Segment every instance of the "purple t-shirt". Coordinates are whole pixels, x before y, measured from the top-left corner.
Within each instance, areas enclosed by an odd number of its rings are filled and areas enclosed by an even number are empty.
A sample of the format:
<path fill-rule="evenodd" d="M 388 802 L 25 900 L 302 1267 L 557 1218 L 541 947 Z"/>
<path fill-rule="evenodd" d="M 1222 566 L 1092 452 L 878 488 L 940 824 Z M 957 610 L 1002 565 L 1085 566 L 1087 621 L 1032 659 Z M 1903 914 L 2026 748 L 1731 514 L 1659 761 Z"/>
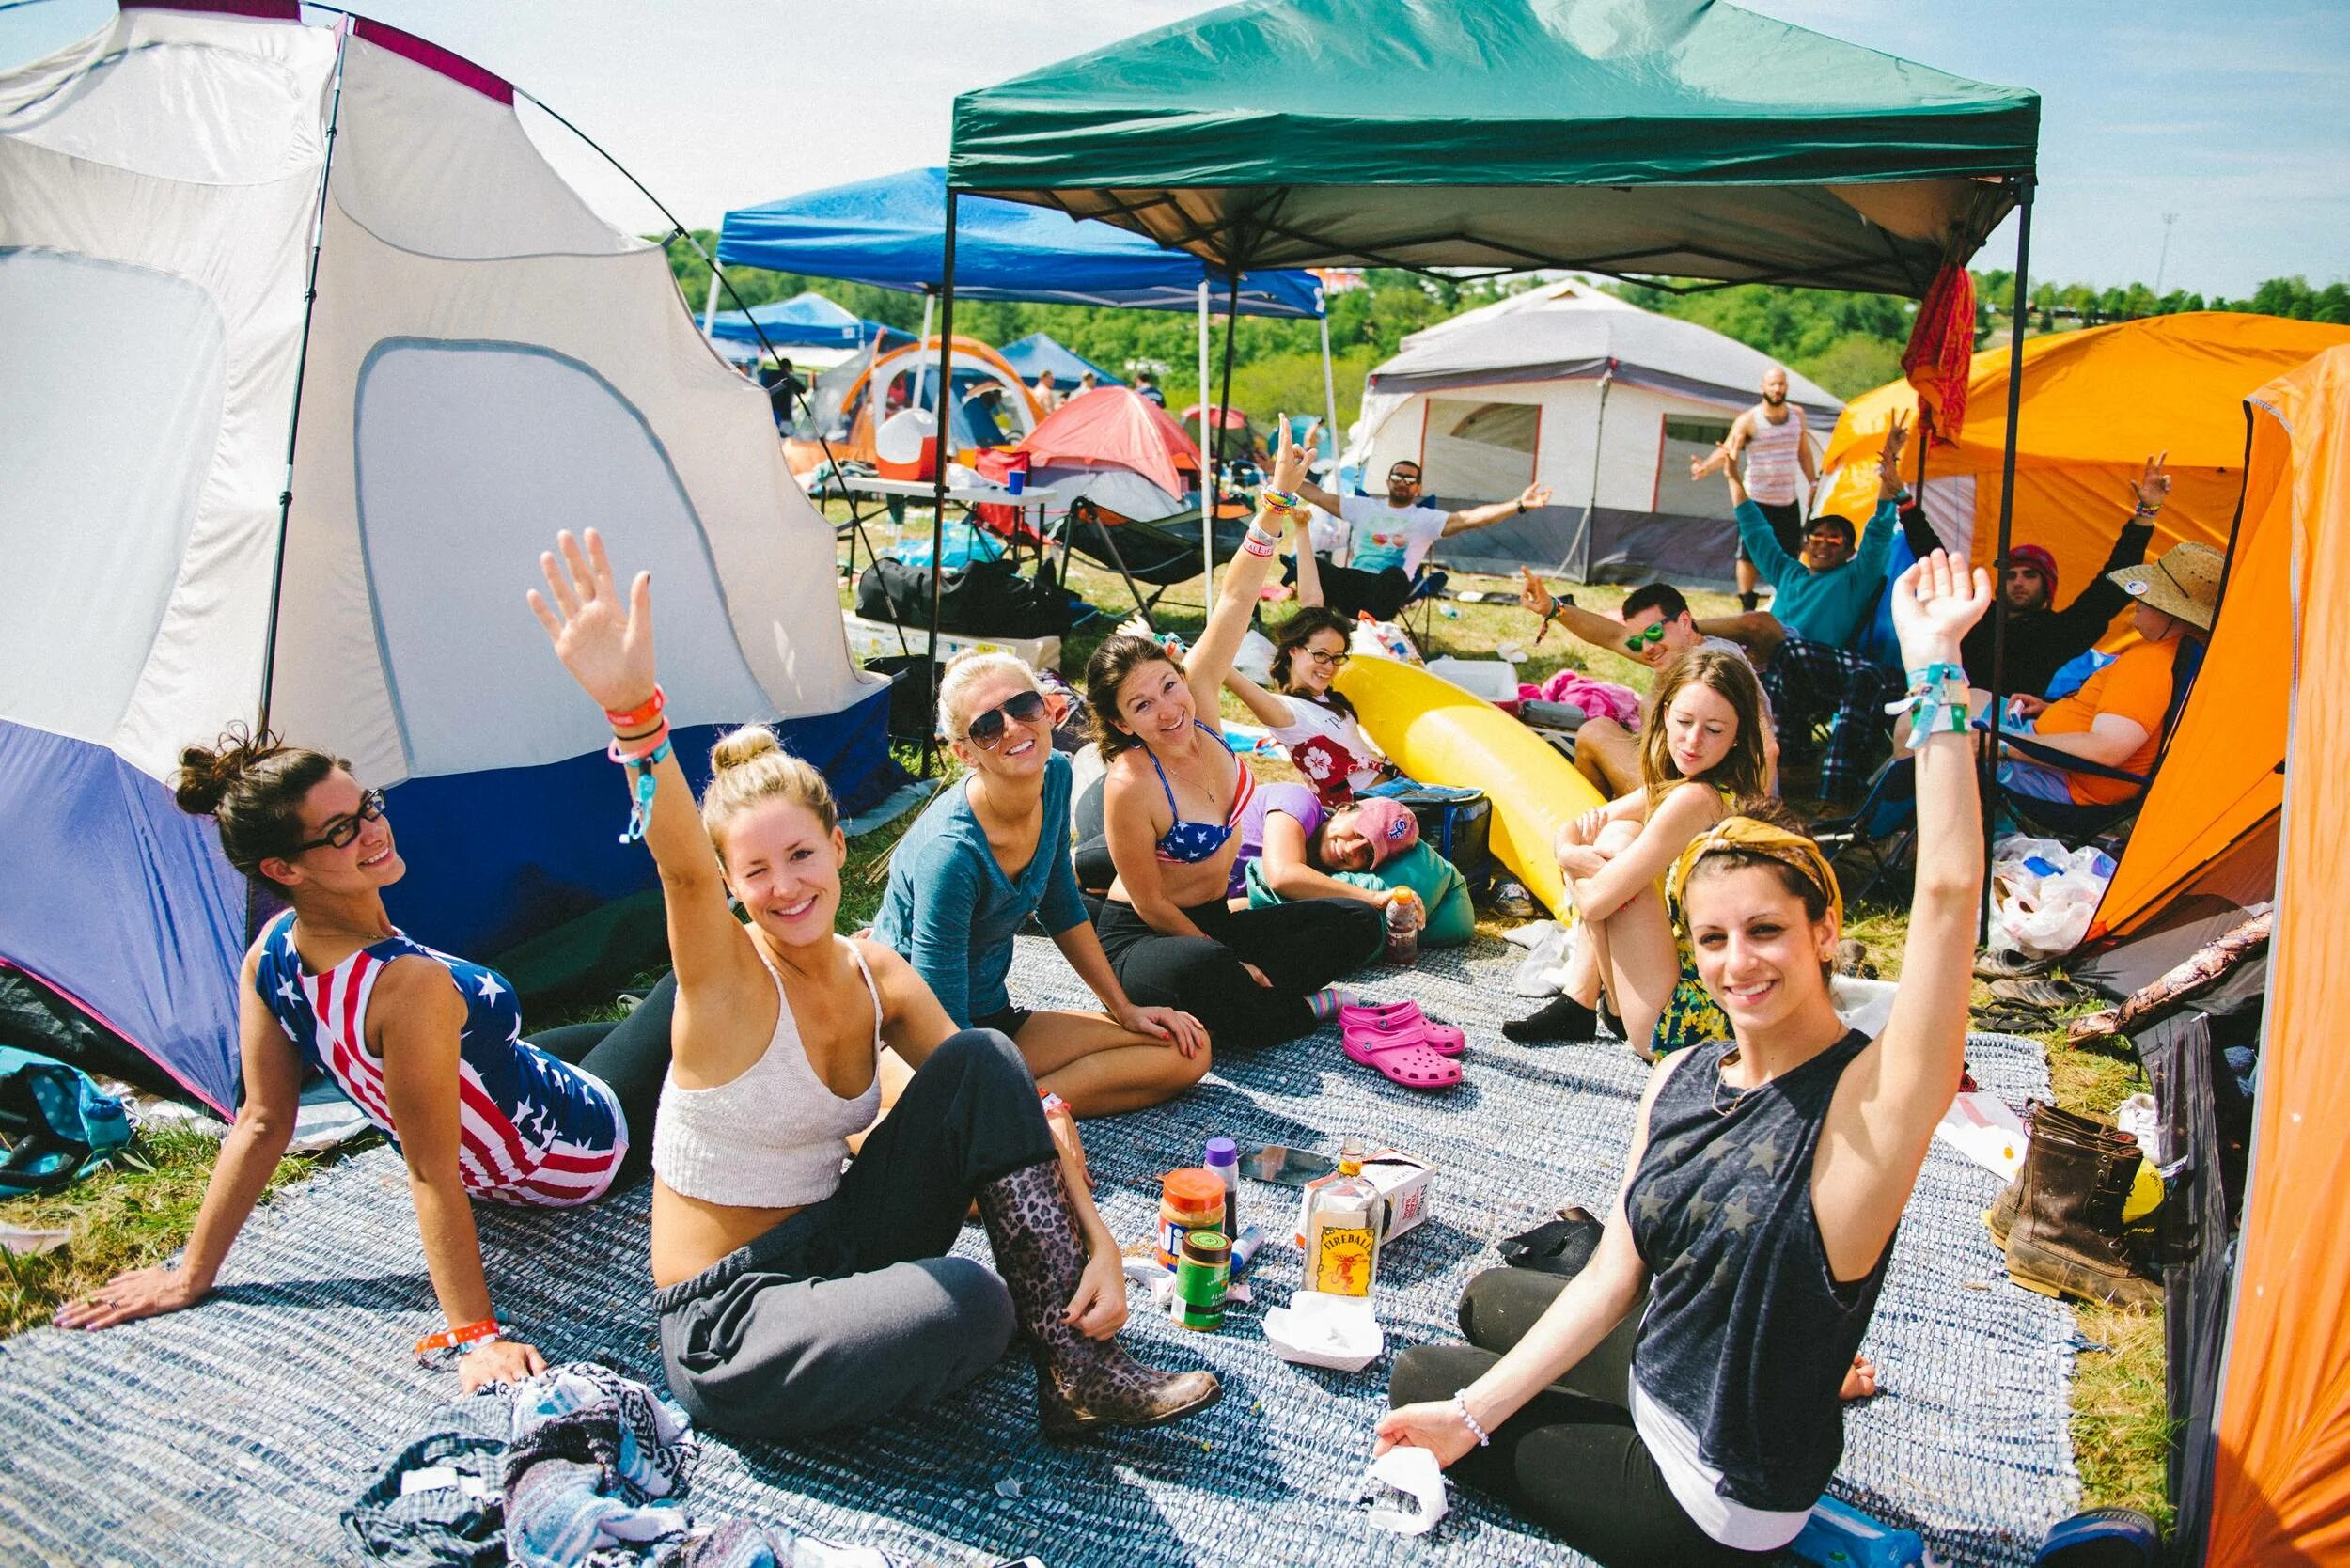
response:
<path fill-rule="evenodd" d="M 1267 813 L 1276 812 L 1291 816 L 1302 824 L 1309 843 L 1327 815 L 1313 790 L 1294 782 L 1260 785 L 1243 814 L 1240 829 L 1240 848 L 1233 860 L 1228 897 L 1238 897 L 1246 891 L 1246 873 L 1248 864 L 1262 857 Z"/>

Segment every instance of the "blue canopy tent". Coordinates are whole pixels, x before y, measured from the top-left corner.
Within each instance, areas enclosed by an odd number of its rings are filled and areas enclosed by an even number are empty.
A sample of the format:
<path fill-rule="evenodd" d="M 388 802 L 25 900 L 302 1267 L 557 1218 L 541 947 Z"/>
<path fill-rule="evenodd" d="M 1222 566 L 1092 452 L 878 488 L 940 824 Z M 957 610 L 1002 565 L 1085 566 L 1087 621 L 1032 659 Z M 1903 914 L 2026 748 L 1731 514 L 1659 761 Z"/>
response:
<path fill-rule="evenodd" d="M 888 329 L 879 323 L 864 321 L 821 294 L 806 291 L 790 299 L 767 303 L 749 309 L 705 313 L 704 335 L 715 339 L 776 347 L 809 347 L 851 350 L 863 346 Z"/>
<path fill-rule="evenodd" d="M 1336 426 L 1327 322 L 1320 280 L 1306 271 L 1231 271 L 1128 230 L 1024 203 L 960 195 L 949 204 L 944 168 L 930 167 L 825 189 L 725 214 L 716 261 L 863 283 L 925 296 L 921 341 L 930 341 L 933 303 L 943 290 L 970 299 L 1198 311 L 1200 401 L 1209 400 L 1208 327 L 1212 294 L 1219 297 L 1229 322 L 1239 315 L 1321 321 L 1327 413 Z M 1213 483 L 1202 485 L 1201 538 L 1206 598 L 1213 604 Z M 950 312 L 940 336 L 951 338 Z"/>
<path fill-rule="evenodd" d="M 1032 382 L 1049 370 L 1063 386 L 1074 386 L 1084 373 L 1091 372 L 1101 386 L 1125 385 L 1122 379 L 1070 350 L 1045 333 L 1037 332 L 999 349 L 1000 356 L 1026 380 Z"/>

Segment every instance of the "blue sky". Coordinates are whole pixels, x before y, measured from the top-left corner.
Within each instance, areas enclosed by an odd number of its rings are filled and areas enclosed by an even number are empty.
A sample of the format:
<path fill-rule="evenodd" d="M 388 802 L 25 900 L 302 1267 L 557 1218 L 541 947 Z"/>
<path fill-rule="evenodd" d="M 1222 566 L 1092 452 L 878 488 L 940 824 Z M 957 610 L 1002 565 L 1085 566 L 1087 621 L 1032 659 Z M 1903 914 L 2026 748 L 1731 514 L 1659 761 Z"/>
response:
<path fill-rule="evenodd" d="M 2044 97 L 2041 198 L 2035 214 L 2033 276 L 2108 284 L 2155 280 L 2166 212 L 2175 212 L 2163 286 L 2240 297 L 2265 276 L 2300 274 L 2320 284 L 2350 276 L 2350 35 L 2338 2 L 2136 0 L 2061 5 L 2037 0 L 1745 0 L 1750 8 L 1962 75 L 2035 87 Z M 590 133 L 692 225 L 713 227 L 726 209 L 943 159 L 953 95 L 1211 7 L 1191 0 L 363 0 L 360 9 L 428 37 L 513 80 Z M 109 0 L 53 0 L 0 12 L 0 66 L 19 63 L 100 27 L 114 14 Z M 617 222 L 650 230 L 659 218 L 560 135 L 533 126 L 551 156 Z M 2013 224 L 1979 255 L 1977 266 L 2012 265 Z"/>

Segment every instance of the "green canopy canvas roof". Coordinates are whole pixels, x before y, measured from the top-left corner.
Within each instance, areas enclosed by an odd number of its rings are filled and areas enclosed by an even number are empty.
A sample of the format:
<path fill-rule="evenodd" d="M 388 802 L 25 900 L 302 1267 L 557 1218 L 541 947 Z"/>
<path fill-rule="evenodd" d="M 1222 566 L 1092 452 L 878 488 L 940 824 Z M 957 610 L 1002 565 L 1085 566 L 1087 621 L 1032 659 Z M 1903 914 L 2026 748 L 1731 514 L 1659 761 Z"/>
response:
<path fill-rule="evenodd" d="M 1969 255 L 2018 199 L 2015 178 L 2033 172 L 2040 105 L 2035 92 L 1965 80 L 1711 0 L 1247 0 L 958 98 L 948 174 L 952 186 L 1118 223 L 1228 266 L 1574 267 L 1615 274 L 1778 282 L 1921 295 L 1943 259 Z"/>

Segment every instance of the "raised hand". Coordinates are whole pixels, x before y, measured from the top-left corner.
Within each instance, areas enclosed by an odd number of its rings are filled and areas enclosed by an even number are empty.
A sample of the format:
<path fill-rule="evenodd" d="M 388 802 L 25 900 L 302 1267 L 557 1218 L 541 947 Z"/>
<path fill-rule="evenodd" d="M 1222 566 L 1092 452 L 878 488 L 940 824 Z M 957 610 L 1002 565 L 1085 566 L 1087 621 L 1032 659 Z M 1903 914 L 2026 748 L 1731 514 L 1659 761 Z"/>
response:
<path fill-rule="evenodd" d="M 2167 450 L 2147 459 L 2141 476 L 2131 484 L 2138 508 L 2148 511 L 2158 510 L 2167 501 L 2172 483 L 2170 476 L 2165 471 Z"/>
<path fill-rule="evenodd" d="M 1556 600 L 1546 586 L 1529 566 L 1521 565 L 1522 585 L 1519 598 L 1522 607 L 1545 620 L 1543 630 L 1547 631 L 1546 621 L 1556 605 Z M 1538 642 L 1541 635 L 1538 631 Z"/>
<path fill-rule="evenodd" d="M 1879 463 L 1880 482 L 1886 494 L 1897 494 L 1904 484 L 1900 461 L 1909 433 L 1906 416 L 1897 411 L 1892 416 L 1885 437 Z"/>
<path fill-rule="evenodd" d="M 1936 550 L 1909 567 L 1891 586 L 1891 614 L 1905 666 L 1914 670 L 1936 663 L 1958 664 L 1961 639 L 1990 607 L 1993 596 L 1989 572 L 1979 567 L 1971 572 L 1943 550 Z"/>
<path fill-rule="evenodd" d="M 555 552 L 541 553 L 540 563 L 548 591 L 530 590 L 527 601 L 549 635 L 559 659 L 586 691 L 609 712 L 631 712 L 650 699 L 655 687 L 653 636 L 650 600 L 650 572 L 641 572 L 634 578 L 625 605 L 616 590 L 614 573 L 598 531 L 589 527 L 584 544 L 568 530 L 558 533 L 559 562 Z"/>
<path fill-rule="evenodd" d="M 1303 442 L 1292 442 L 1288 418 L 1283 415 L 1277 421 L 1270 483 L 1273 489 L 1296 495 L 1300 484 L 1308 478 L 1312 452 L 1317 445 L 1321 423 L 1314 421 Z"/>
<path fill-rule="evenodd" d="M 1529 484 L 1522 493 L 1517 502 L 1521 508 L 1529 510 L 1549 504 L 1553 494 L 1551 487 L 1545 484 Z"/>

